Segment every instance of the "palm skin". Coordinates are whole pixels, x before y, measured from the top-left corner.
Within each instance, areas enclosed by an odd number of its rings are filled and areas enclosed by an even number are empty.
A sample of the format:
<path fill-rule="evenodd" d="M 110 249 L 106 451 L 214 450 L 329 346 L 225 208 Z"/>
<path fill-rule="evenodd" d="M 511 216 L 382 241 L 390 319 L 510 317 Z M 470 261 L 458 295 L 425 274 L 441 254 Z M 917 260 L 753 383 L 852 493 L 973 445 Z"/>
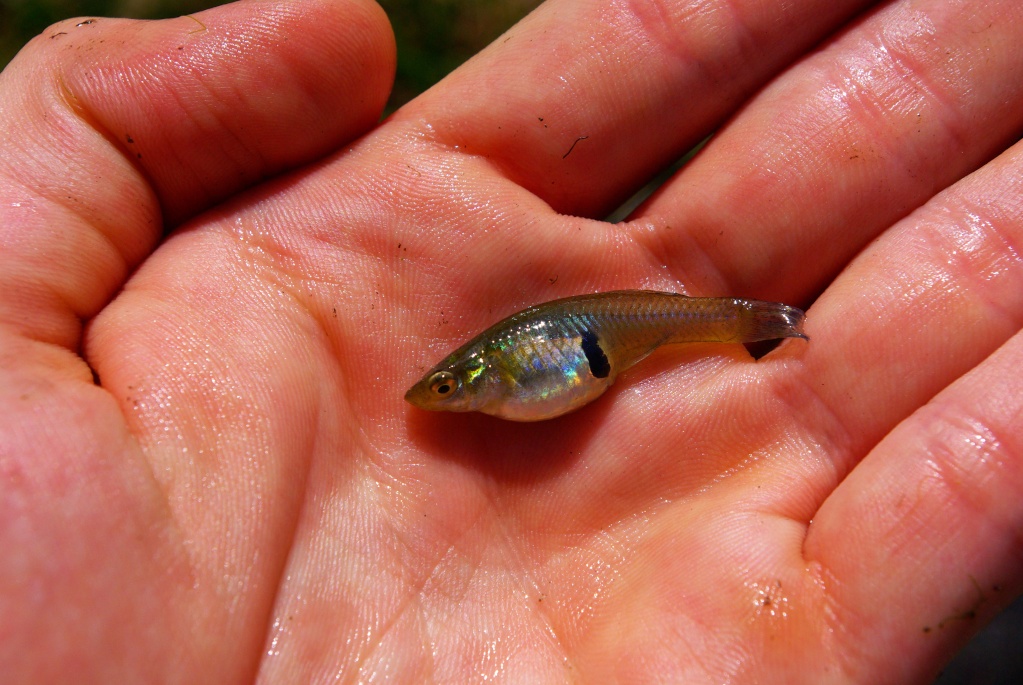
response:
<path fill-rule="evenodd" d="M 546 5 L 444 82 L 374 129 L 393 71 L 393 43 L 380 9 L 356 0 L 346 3 L 240 4 L 154 25 L 110 20 L 53 26 L 3 73 L 2 229 L 0 504 L 0 665 L 12 682 L 319 682 L 329 679 L 404 682 L 927 682 L 953 649 L 1020 591 L 1023 471 L 1019 419 L 1023 402 L 1021 154 L 1011 143 L 1023 123 L 1022 10 L 1014 3 L 897 2 L 865 13 L 866 3 L 803 0 L 772 11 L 753 3 L 599 5 L 565 0 Z M 809 303 L 808 342 L 788 341 L 755 362 L 741 346 L 695 345 L 662 350 L 624 375 L 599 401 L 561 419 L 525 426 L 478 415 L 427 414 L 402 403 L 403 391 L 453 346 L 522 306 L 573 293 L 640 287 Z M 622 225 L 595 222 L 659 167 L 720 126 L 701 155 Z"/>

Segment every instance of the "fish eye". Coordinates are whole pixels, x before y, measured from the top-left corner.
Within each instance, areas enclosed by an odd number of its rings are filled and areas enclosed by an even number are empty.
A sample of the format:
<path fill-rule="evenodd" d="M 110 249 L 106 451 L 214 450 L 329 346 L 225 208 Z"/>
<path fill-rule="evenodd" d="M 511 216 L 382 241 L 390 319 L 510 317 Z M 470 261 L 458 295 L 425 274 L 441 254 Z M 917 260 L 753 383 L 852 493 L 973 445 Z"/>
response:
<path fill-rule="evenodd" d="M 458 384 L 454 375 L 448 371 L 439 371 L 430 376 L 428 381 L 431 392 L 440 397 L 445 397 L 449 395 L 456 389 Z"/>

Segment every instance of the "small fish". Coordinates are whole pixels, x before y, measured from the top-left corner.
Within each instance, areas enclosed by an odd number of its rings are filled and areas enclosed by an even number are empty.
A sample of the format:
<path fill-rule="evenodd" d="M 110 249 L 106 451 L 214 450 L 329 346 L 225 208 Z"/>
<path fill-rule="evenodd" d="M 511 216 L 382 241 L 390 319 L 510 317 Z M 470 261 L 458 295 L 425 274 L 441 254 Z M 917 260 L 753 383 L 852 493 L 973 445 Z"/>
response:
<path fill-rule="evenodd" d="M 566 414 L 598 398 L 614 381 L 617 376 L 662 345 L 691 342 L 721 342 L 738 343 L 794 337 L 809 340 L 802 332 L 804 311 L 784 304 L 739 298 L 697 298 L 657 291 L 625 290 L 570 297 L 532 306 L 495 324 L 447 356 L 406 393 L 405 400 L 422 409 L 437 411 L 477 411 L 515 421 L 538 421 Z"/>

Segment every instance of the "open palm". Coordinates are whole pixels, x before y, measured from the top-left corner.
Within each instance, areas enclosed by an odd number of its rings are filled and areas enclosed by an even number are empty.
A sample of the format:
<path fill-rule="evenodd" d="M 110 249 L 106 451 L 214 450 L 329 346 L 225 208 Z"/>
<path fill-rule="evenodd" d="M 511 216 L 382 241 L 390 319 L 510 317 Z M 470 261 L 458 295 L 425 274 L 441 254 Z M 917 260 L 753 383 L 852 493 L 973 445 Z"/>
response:
<path fill-rule="evenodd" d="M 944 0 L 747 2 L 609 3 L 553 0 L 431 91 L 374 128 L 390 84 L 394 49 L 384 14 L 363 0 L 238 4 L 167 22 L 67 21 L 36 39 L 0 77 L 3 154 L 0 158 L 0 404 L 0 667 L 8 682 L 434 682 L 926 682 L 946 656 L 1021 589 L 1023 346 L 1023 147 L 1008 147 L 1023 126 L 1023 5 Z M 480 415 L 425 413 L 402 402 L 403 391 L 448 350 L 512 311 L 553 298 L 623 287 L 764 298 L 807 307 L 810 342 L 786 341 L 757 361 L 740 345 L 695 345 L 661 349 L 583 410 L 548 422 L 519 425 Z M 699 156 L 622 224 L 598 221 L 652 175 L 716 129 Z"/>

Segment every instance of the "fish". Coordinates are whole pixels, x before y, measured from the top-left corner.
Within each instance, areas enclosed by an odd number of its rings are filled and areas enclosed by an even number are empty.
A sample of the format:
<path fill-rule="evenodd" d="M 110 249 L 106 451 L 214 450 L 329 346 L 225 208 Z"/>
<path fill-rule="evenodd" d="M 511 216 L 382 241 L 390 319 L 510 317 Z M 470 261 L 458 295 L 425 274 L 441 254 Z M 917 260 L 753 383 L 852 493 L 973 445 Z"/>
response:
<path fill-rule="evenodd" d="M 531 306 L 492 325 L 444 358 L 407 391 L 403 399 L 418 408 L 431 411 L 480 412 L 512 421 L 540 421 L 567 414 L 595 400 L 613 384 L 618 375 L 663 345 L 698 342 L 742 343 L 789 338 L 810 339 L 803 333 L 804 311 L 781 303 L 731 297 L 692 297 L 675 293 L 644 290 L 623 290 L 573 296 Z"/>

